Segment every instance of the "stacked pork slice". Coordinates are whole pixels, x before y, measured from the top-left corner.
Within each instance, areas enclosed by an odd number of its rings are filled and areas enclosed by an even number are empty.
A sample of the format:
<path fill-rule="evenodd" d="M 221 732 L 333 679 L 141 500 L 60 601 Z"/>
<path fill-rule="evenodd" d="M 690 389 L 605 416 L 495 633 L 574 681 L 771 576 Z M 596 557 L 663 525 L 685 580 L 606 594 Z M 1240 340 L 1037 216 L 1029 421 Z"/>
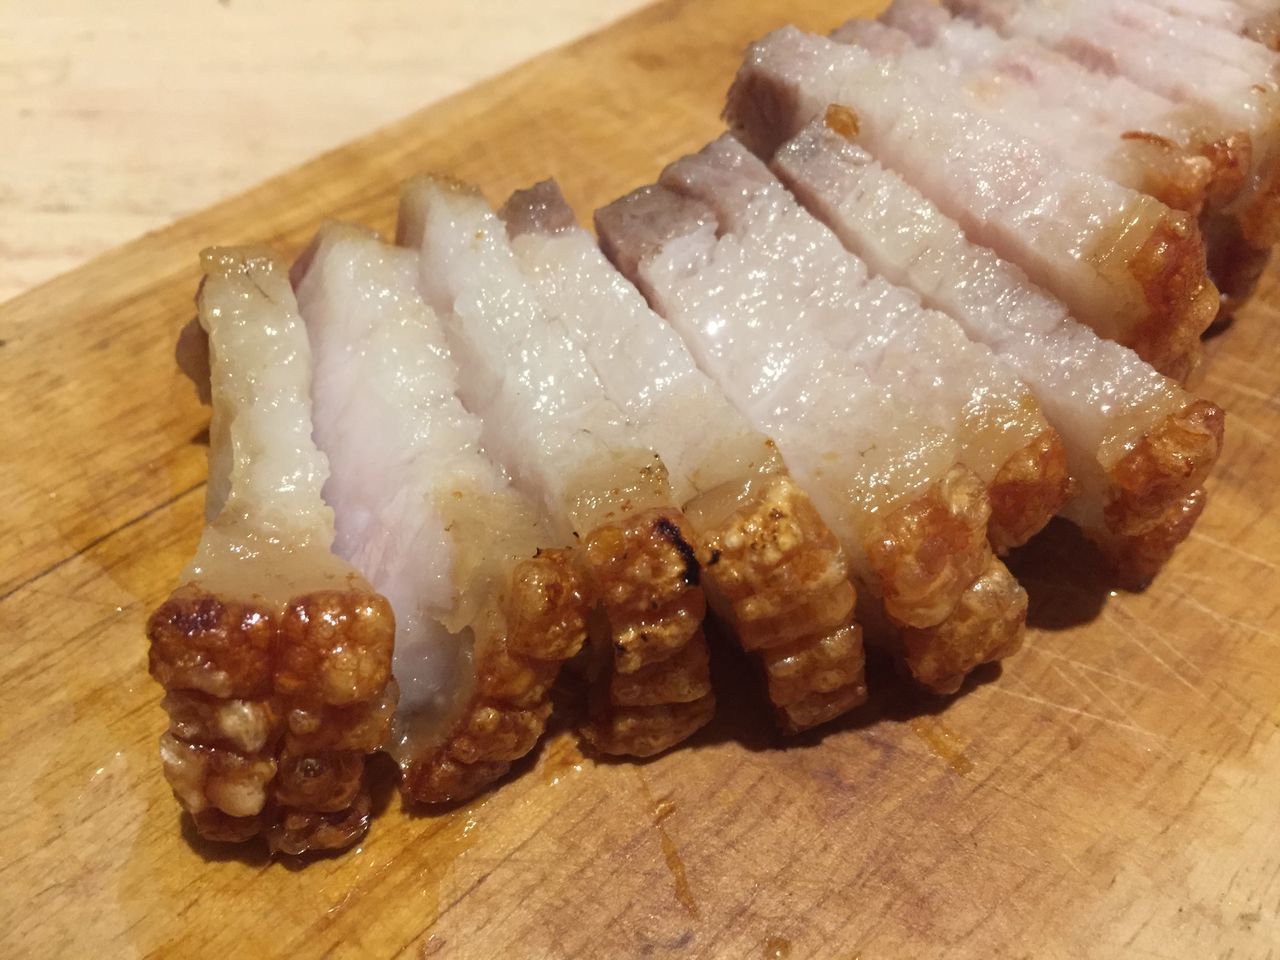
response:
<path fill-rule="evenodd" d="M 333 554 L 334 516 L 320 496 L 328 465 L 312 440 L 311 365 L 308 343 L 285 268 L 265 250 L 216 248 L 202 255 L 205 277 L 199 296 L 199 321 L 207 340 L 207 372 L 213 408 L 205 531 L 195 557 L 181 576 L 182 584 L 153 614 L 148 625 L 151 674 L 163 685 L 170 728 L 160 741 L 165 776 L 202 836 L 221 841 L 264 836 L 271 849 L 291 853 L 347 846 L 365 834 L 370 802 L 364 783 L 365 756 L 383 746 L 397 697 L 390 670 L 395 625 L 391 606 L 351 566 Z"/>
<path fill-rule="evenodd" d="M 802 730 L 828 720 L 866 699 L 860 629 L 852 622 L 855 594 L 840 545 L 791 474 L 773 442 L 733 407 L 719 386 L 701 371 L 675 332 L 651 311 L 639 293 L 611 267 L 588 232 L 581 228 L 553 182 L 514 195 L 503 209 L 516 255 L 550 310 L 561 319 L 585 353 L 608 394 L 638 426 L 642 438 L 669 464 L 671 486 L 695 533 L 704 583 L 711 606 L 745 649 L 758 653 L 766 674 L 769 695 L 786 730 Z"/>
<path fill-rule="evenodd" d="M 939 691 L 955 690 L 972 667 L 1016 650 L 1021 634 L 1026 597 L 990 549 L 1035 533 L 1066 498 L 1065 472 L 1053 434 L 1027 391 L 985 349 L 968 343 L 953 321 L 920 307 L 918 299 L 873 277 L 824 227 L 801 210 L 759 162 L 728 137 L 668 168 L 658 185 L 635 192 L 596 215 L 605 250 L 676 329 L 700 364 L 759 428 L 770 433 L 842 542 L 862 587 L 862 620 L 891 643 L 918 680 Z M 993 515 L 992 491 L 1008 514 Z"/>
<path fill-rule="evenodd" d="M 549 692 L 561 661 L 578 653 L 585 637 L 587 609 L 584 587 L 567 551 L 557 548 L 538 508 L 516 490 L 478 447 L 483 424 L 457 400 L 458 377 L 440 321 L 417 294 L 418 256 L 351 227 L 327 226 L 295 268 L 298 300 L 314 354 L 315 436 L 332 467 L 324 492 L 336 515 L 336 552 L 360 570 L 391 603 L 397 614 L 395 668 L 401 694 L 390 751 L 402 766 L 404 794 L 418 801 L 449 801 L 467 798 L 506 772 L 511 762 L 528 753 L 541 734 L 550 711 Z"/>
<path fill-rule="evenodd" d="M 213 401 L 207 524 L 196 558 L 149 623 L 151 672 L 165 688 L 164 773 L 201 835 L 295 853 L 355 843 L 370 817 L 365 758 L 384 749 L 398 762 L 407 803 L 449 803 L 476 796 L 535 749 L 555 705 L 570 703 L 582 737 L 597 754 L 651 756 L 689 739 L 715 712 L 705 618 L 755 660 L 779 729 L 790 735 L 853 711 L 880 679 L 864 657 L 864 639 L 926 691 L 953 694 L 977 666 L 1010 657 L 1023 641 L 1028 598 L 1002 559 L 1059 515 L 1079 525 L 1120 583 L 1141 586 L 1158 574 L 1206 507 L 1205 481 L 1221 450 L 1224 413 L 1185 386 L 1202 361 L 1200 336 L 1217 314 L 1245 302 L 1280 233 L 1280 21 L 1271 0 L 896 0 L 877 21 L 851 21 L 826 38 L 783 27 L 750 48 L 725 109 L 732 131 L 669 165 L 655 181 L 597 210 L 593 238 L 550 180 L 516 193 L 497 214 L 472 186 L 425 176 L 403 188 L 395 246 L 356 226 L 325 225 L 288 275 L 271 254 L 254 249 L 207 251 L 197 336 L 184 337 Z"/>
<path fill-rule="evenodd" d="M 480 442 L 541 506 L 559 543 L 580 543 L 579 555 L 600 613 L 592 621 L 594 697 L 587 737 L 600 752 L 651 755 L 685 738 L 709 720 L 714 707 L 702 624 L 706 605 L 689 525 L 672 493 L 666 466 L 614 403 L 567 330 L 543 307 L 510 248 L 505 227 L 477 191 L 443 180 L 425 178 L 409 185 L 402 196 L 398 240 L 419 251 L 418 289 L 443 320 L 460 371 L 459 397 L 484 420 Z"/>

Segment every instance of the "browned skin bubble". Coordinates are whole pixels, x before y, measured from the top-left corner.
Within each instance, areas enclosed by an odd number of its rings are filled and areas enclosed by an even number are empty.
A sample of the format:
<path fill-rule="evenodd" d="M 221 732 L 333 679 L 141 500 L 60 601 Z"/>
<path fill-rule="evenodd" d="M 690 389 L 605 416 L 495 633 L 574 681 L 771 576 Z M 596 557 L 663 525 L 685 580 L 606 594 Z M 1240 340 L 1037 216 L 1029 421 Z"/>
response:
<path fill-rule="evenodd" d="M 1129 263 L 1129 271 L 1141 288 L 1147 307 L 1147 318 L 1137 327 L 1128 345 L 1160 371 L 1183 382 L 1197 366 L 1201 355 L 1200 336 L 1216 316 L 1219 305 L 1217 290 L 1207 276 L 1204 247 L 1199 230 L 1183 215 L 1171 215 L 1161 218 Z"/>
<path fill-rule="evenodd" d="M 1001 556 L 1012 548 L 1025 543 L 1045 526 L 1073 494 L 1073 485 L 1068 468 L 1066 450 L 1060 435 L 1050 427 L 1003 464 L 990 485 L 991 518 L 987 533 L 992 547 Z"/>
<path fill-rule="evenodd" d="M 1125 131 L 1121 136 L 1121 155 L 1138 170 L 1143 171 L 1141 189 L 1172 208 L 1198 216 L 1206 202 L 1208 193 L 1213 186 L 1214 165 L 1209 158 L 1187 150 L 1181 145 L 1165 137 L 1146 131 Z"/>
<path fill-rule="evenodd" d="M 889 618 L 901 626 L 922 628 L 934 626 L 946 619 L 969 586 L 988 566 L 991 553 L 987 537 L 991 508 L 985 485 L 971 471 L 957 465 L 923 495 L 897 508 L 879 522 L 866 547 L 871 568 L 879 579 L 884 606 Z"/>
<path fill-rule="evenodd" d="M 1204 504 L 1203 483 L 1218 458 L 1221 448 L 1225 416 L 1222 410 L 1208 401 L 1196 400 L 1177 413 L 1167 417 L 1113 467 L 1110 474 L 1111 486 L 1104 512 L 1107 529 L 1093 536 L 1127 585 L 1142 585 L 1155 575 L 1189 533 Z"/>
<path fill-rule="evenodd" d="M 1204 140 L 1197 144 L 1200 155 L 1208 159 L 1212 166 L 1211 184 L 1207 197 L 1209 207 L 1220 209 L 1237 197 L 1246 184 L 1253 162 L 1253 149 L 1252 138 L 1248 132 L 1239 131 L 1220 135 L 1211 140 Z"/>
<path fill-rule="evenodd" d="M 160 742 L 166 777 L 202 835 L 215 840 L 245 840 L 262 835 L 273 851 L 292 853 L 345 846 L 359 838 L 368 826 L 368 800 L 363 783 L 365 757 L 385 743 L 397 694 L 390 672 L 395 620 L 386 599 L 364 588 L 318 591 L 297 597 L 280 607 L 257 602 L 224 600 L 190 583 L 178 589 L 153 613 L 148 624 L 150 673 L 165 687 L 170 726 Z"/>
<path fill-rule="evenodd" d="M 802 489 L 785 473 L 753 479 L 748 492 L 726 516 L 699 530 L 699 552 L 710 603 L 744 649 L 758 654 L 765 671 L 769 694 L 783 729 L 793 733 L 824 722 L 865 700 L 864 661 L 860 630 L 852 622 L 856 597 L 842 549 Z"/>
<path fill-rule="evenodd" d="M 710 719 L 714 706 L 702 625 L 707 607 L 689 523 L 679 510 L 666 507 L 641 511 L 619 522 L 601 525 L 585 537 L 583 557 L 592 589 L 607 624 L 607 638 L 612 654 L 598 659 L 603 669 L 593 685 L 593 705 L 582 736 L 601 753 L 649 756 L 682 741 Z"/>
<path fill-rule="evenodd" d="M 541 737 L 551 710 L 549 692 L 563 661 L 579 653 L 587 633 L 588 592 L 568 550 L 548 550 L 515 566 L 504 612 L 505 631 L 478 639 L 474 653 L 475 689 L 446 738 L 431 754 L 413 760 L 401 783 L 406 798 L 419 802 L 454 802 L 472 798 L 508 771 L 512 762 L 528 753 Z"/>
<path fill-rule="evenodd" d="M 900 637 L 900 656 L 913 677 L 932 691 L 943 694 L 954 693 L 972 669 L 983 663 L 995 661 L 1011 655 L 1019 649 L 1023 639 L 1027 607 L 1027 594 L 1000 560 L 991 556 L 986 570 L 966 590 L 947 619 L 937 626 L 923 629 L 909 628 L 902 631 Z"/>

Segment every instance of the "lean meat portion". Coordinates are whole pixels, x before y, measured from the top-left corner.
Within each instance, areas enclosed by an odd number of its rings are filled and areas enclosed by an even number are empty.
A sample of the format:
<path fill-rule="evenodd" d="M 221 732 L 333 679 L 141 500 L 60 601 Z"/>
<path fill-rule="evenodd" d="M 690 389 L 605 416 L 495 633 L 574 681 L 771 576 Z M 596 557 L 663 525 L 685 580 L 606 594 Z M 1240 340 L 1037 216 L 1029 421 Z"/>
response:
<path fill-rule="evenodd" d="M 774 443 L 742 417 L 712 380 L 698 369 L 683 342 L 604 257 L 591 235 L 579 226 L 555 183 L 547 181 L 512 196 L 502 210 L 516 255 L 550 312 L 564 324 L 587 356 L 610 398 L 637 424 L 642 441 L 659 453 L 671 471 L 671 484 L 695 534 L 708 602 L 742 647 L 759 657 L 781 726 L 788 731 L 804 730 L 834 717 L 866 700 L 861 629 L 853 620 L 855 597 L 842 548 L 787 468 Z"/>
<path fill-rule="evenodd" d="M 663 184 L 643 188 L 597 212 L 596 223 L 605 252 L 677 331 L 700 366 L 756 428 L 774 437 L 793 472 L 844 546 L 859 587 L 859 620 L 889 643 L 919 681 L 938 691 L 953 691 L 975 665 L 1007 655 L 1020 645 L 1026 596 L 988 547 L 987 530 L 991 509 L 985 482 L 957 458 L 963 439 L 931 419 L 928 381 L 916 382 L 921 403 L 909 406 L 885 389 L 894 350 L 886 348 L 883 379 L 833 345 L 820 331 L 858 322 L 862 308 L 875 308 L 865 289 L 865 274 L 827 231 L 797 236 L 764 209 L 755 226 L 745 228 L 704 201 L 669 189 L 665 182 L 684 179 L 690 166 L 682 161 L 663 175 Z"/>
<path fill-rule="evenodd" d="M 1080 0 L 1069 5 L 1033 0 L 946 0 L 947 8 L 986 24 L 1005 35 L 1029 37 L 1066 54 L 1092 70 L 1124 77 L 1175 102 L 1196 105 L 1209 112 L 1220 128 L 1245 134 L 1249 158 L 1247 182 L 1223 215 L 1204 225 L 1214 257 L 1210 267 L 1230 299 L 1238 301 L 1250 292 L 1280 234 L 1280 60 L 1264 46 L 1213 25 L 1176 17 L 1136 0 Z"/>
<path fill-rule="evenodd" d="M 586 636 L 587 604 L 584 585 L 568 551 L 556 549 L 535 508 L 478 448 L 483 424 L 457 401 L 458 376 L 439 320 L 417 293 L 418 259 L 415 252 L 387 245 L 360 229 L 329 224 L 294 268 L 297 295 L 314 356 L 315 437 L 332 468 L 323 492 L 336 513 L 335 551 L 361 571 L 392 605 L 396 615 L 395 675 L 401 691 L 389 750 L 401 766 L 403 793 L 413 801 L 437 802 L 466 800 L 500 777 L 538 742 L 551 709 L 549 691 L 562 661 L 578 652 Z"/>
<path fill-rule="evenodd" d="M 1061 298 L 1075 315 L 1102 335 L 1129 346 L 1164 372 L 1182 378 L 1195 368 L 1200 356 L 1200 335 L 1217 313 L 1217 292 L 1207 278 L 1200 233 L 1186 215 L 1101 176 L 1074 170 L 1030 141 L 972 109 L 969 97 L 942 73 L 927 81 L 859 48 L 784 27 L 753 46 L 733 86 L 725 114 L 750 148 L 765 158 L 832 103 L 847 105 L 858 117 L 860 142 L 879 162 L 899 173 L 949 216 L 959 221 L 969 236 L 1022 268 L 1032 279 Z"/>
<path fill-rule="evenodd" d="M 329 467 L 312 440 L 311 353 L 285 269 L 267 250 L 217 247 L 201 254 L 204 277 L 197 300 L 202 334 L 184 341 L 206 355 L 212 407 L 206 525 L 196 555 L 181 576 L 182 584 L 148 620 L 150 673 L 163 685 L 170 724 L 160 743 L 165 775 L 202 837 L 239 842 L 261 835 L 273 851 L 289 853 L 345 847 L 357 841 L 367 830 L 370 800 L 364 785 L 366 756 L 384 746 L 397 697 L 391 667 L 395 628 L 392 608 L 351 566 L 333 554 L 334 516 L 320 495 Z"/>
<path fill-rule="evenodd" d="M 1126 581 L 1141 582 L 1151 578 L 1189 531 L 1204 504 L 1202 484 L 1220 450 L 1223 414 L 1217 406 L 1191 396 L 1122 346 L 1102 339 L 1073 319 L 1061 303 L 1038 288 L 1017 268 L 967 239 L 960 227 L 892 171 L 887 170 L 857 144 L 855 120 L 834 107 L 776 152 L 773 168 L 801 201 L 877 274 L 915 290 L 928 305 L 953 315 L 973 340 L 987 345 L 1030 386 L 1064 441 L 1078 494 L 1063 511 L 1105 549 Z"/>
<path fill-rule="evenodd" d="M 651 755 L 687 737 L 709 720 L 714 708 L 703 628 L 705 599 L 690 526 L 673 498 L 662 458 L 637 440 L 634 426 L 608 397 L 583 353 L 563 326 L 547 313 L 512 252 L 504 226 L 476 190 L 451 182 L 424 177 L 407 185 L 401 197 L 398 243 L 419 251 L 419 290 L 441 318 L 459 370 L 459 395 L 465 407 L 484 420 L 479 443 L 546 512 L 559 544 L 580 543 L 577 551 L 599 610 L 591 620 L 593 705 L 585 736 L 601 752 Z"/>

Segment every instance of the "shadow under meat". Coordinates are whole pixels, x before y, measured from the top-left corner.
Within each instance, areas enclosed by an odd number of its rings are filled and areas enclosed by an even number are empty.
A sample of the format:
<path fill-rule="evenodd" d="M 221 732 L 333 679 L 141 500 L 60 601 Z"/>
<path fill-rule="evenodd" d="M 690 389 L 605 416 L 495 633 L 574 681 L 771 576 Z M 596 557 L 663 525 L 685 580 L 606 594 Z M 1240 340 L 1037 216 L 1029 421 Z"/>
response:
<path fill-rule="evenodd" d="M 1089 623 L 1097 618 L 1109 596 L 1119 588 L 1114 574 L 1101 552 L 1089 542 L 1075 525 L 1058 517 L 1027 544 L 1011 552 L 1005 560 L 1008 567 L 1027 592 L 1029 600 L 1027 626 L 1032 629 L 1063 630 Z"/>

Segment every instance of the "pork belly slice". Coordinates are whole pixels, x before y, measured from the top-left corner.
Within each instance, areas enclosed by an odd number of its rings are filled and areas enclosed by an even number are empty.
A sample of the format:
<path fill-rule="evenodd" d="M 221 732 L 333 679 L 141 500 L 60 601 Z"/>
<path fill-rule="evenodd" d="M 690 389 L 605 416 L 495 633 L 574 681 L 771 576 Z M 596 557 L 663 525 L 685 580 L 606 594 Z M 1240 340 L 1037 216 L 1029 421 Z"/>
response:
<path fill-rule="evenodd" d="M 312 442 L 311 373 L 309 346 L 284 269 L 269 251 L 252 248 L 213 248 L 201 254 L 204 277 L 198 297 L 199 323 L 205 337 L 185 337 L 185 344 L 206 351 L 212 411 L 205 529 L 194 558 L 181 575 L 182 584 L 148 619 L 150 673 L 164 688 L 169 727 L 159 743 L 166 778 L 203 837 L 238 842 L 261 836 L 272 851 L 292 854 L 350 846 L 366 833 L 371 807 L 364 780 L 366 756 L 383 746 L 397 698 L 391 667 L 395 626 L 391 607 L 352 567 L 332 553 L 333 515 L 321 496 L 328 463 Z"/>
<path fill-rule="evenodd" d="M 1102 339 L 1072 318 L 1062 303 L 1039 289 L 1017 268 L 967 239 L 960 227 L 893 172 L 886 170 L 856 143 L 856 123 L 835 106 L 777 152 L 772 167 L 798 198 L 877 274 L 915 290 L 928 305 L 955 316 L 971 339 L 987 345 L 1034 390 L 1051 422 L 1064 439 L 1071 474 L 1078 484 L 1078 494 L 1063 512 L 1105 549 L 1123 580 L 1135 585 L 1151 579 L 1188 532 L 1204 503 L 1202 484 L 1219 454 L 1224 414 L 1215 405 L 1191 396 L 1122 346 Z"/>
<path fill-rule="evenodd" d="M 1095 174 L 1072 170 L 1038 147 L 971 109 L 967 98 L 945 75 L 928 82 L 854 47 L 784 27 L 752 47 L 731 91 L 726 115 L 747 144 L 764 158 L 832 103 L 846 104 L 858 115 L 861 143 L 882 163 L 902 175 L 977 240 L 1023 268 L 1030 277 L 1064 300 L 1076 316 L 1104 336 L 1130 346 L 1164 372 L 1182 379 L 1196 366 L 1200 353 L 1199 336 L 1217 313 L 1217 293 L 1207 278 L 1200 234 L 1184 214 Z"/>
<path fill-rule="evenodd" d="M 546 512 L 560 544 L 574 543 L 600 613 L 591 622 L 593 707 L 583 735 L 600 752 L 650 756 L 684 739 L 708 721 L 714 709 L 704 634 L 705 598 L 690 525 L 673 498 L 664 461 L 636 439 L 634 427 L 608 397 L 585 356 L 560 324 L 547 314 L 511 250 L 504 226 L 476 191 L 455 183 L 426 177 L 407 185 L 402 196 L 398 241 L 419 251 L 419 289 L 444 322 L 449 344 L 459 366 L 459 395 L 465 407 L 483 419 L 480 444 Z"/>
<path fill-rule="evenodd" d="M 511 488 L 503 473 L 479 450 L 480 422 L 455 398 L 458 377 L 439 320 L 417 294 L 418 259 L 414 252 L 381 243 L 375 236 L 350 226 L 325 226 L 295 268 L 297 295 L 314 356 L 315 437 L 332 468 L 324 492 L 336 515 L 335 551 L 359 569 L 387 599 L 396 613 L 395 673 L 401 693 L 389 750 L 401 766 L 404 797 L 417 802 L 452 802 L 470 798 L 507 772 L 540 739 L 551 709 L 549 691 L 562 661 L 578 652 L 586 636 L 586 589 L 567 551 L 555 549 L 534 505 Z"/>
<path fill-rule="evenodd" d="M 1207 142 L 1198 129 L 1189 129 L 1174 104 L 1127 81 L 1094 73 L 1031 40 L 1005 40 L 992 30 L 953 17 L 929 0 L 895 0 L 878 22 L 858 18 L 834 33 L 833 39 L 858 45 L 871 52 L 892 57 L 905 69 L 930 73 L 945 69 L 971 92 L 974 104 L 1007 122 L 1009 126 L 1077 168 L 1093 171 L 1155 198 L 1169 206 L 1197 217 L 1211 197 L 1238 192 L 1243 180 L 1239 166 L 1215 161 L 1221 144 Z"/>
<path fill-rule="evenodd" d="M 658 452 L 669 467 L 673 490 L 694 532 L 708 603 L 741 645 L 761 662 L 780 726 L 792 733 L 820 724 L 863 702 L 866 696 L 861 629 L 852 619 L 856 595 L 841 546 L 789 472 L 774 443 L 736 410 L 715 383 L 698 369 L 684 343 L 602 255 L 592 236 L 579 226 L 555 183 L 547 181 L 513 195 L 502 210 L 517 258 L 549 311 L 563 323 L 586 354 L 610 398 L 635 422 L 643 442 Z"/>
<path fill-rule="evenodd" d="M 1199 23 L 1207 24 L 1233 32 L 1260 43 L 1274 51 L 1280 51 L 1280 8 L 1268 0 L 1148 0 L 1152 5 L 1172 15 Z"/>
<path fill-rule="evenodd" d="M 1015 3 L 1010 0 L 945 0 L 949 9 L 989 25 L 1005 35 L 1031 37 L 1068 55 L 1093 70 L 1112 75 L 1122 75 L 1177 102 L 1198 105 L 1212 113 L 1221 128 L 1241 131 L 1248 136 L 1249 172 L 1246 184 L 1221 221 L 1206 224 L 1214 255 L 1211 268 L 1232 302 L 1240 302 L 1249 294 L 1274 244 L 1280 240 L 1280 94 L 1275 56 L 1260 45 L 1221 29 L 1171 17 L 1141 3 L 1086 0 L 1066 6 L 1041 2 Z"/>
<path fill-rule="evenodd" d="M 785 460 L 845 549 L 859 588 L 858 617 L 872 638 L 889 643 L 920 683 L 939 691 L 953 691 L 975 665 L 1010 654 L 1021 642 L 1026 596 L 991 551 L 986 537 L 991 505 L 983 481 L 957 462 L 955 441 L 913 408 L 893 402 L 866 372 L 813 332 L 815 322 L 808 311 L 822 308 L 828 281 L 802 253 L 792 262 L 780 261 L 765 244 L 735 235 L 708 204 L 656 185 L 641 189 L 597 212 L 595 225 L 606 253 L 680 335 L 698 364 L 758 430 L 776 438 Z"/>
<path fill-rule="evenodd" d="M 988 535 L 998 553 L 1025 542 L 1046 524 L 1068 496 L 1069 486 L 1062 443 L 1042 415 L 1030 390 L 995 359 L 988 348 L 971 343 L 951 317 L 923 308 L 917 295 L 869 275 L 863 263 L 847 253 L 833 234 L 798 205 L 765 165 L 727 134 L 701 150 L 672 164 L 662 175 L 662 184 L 714 207 L 722 229 L 747 238 L 780 259 L 802 253 L 825 280 L 825 287 L 805 277 L 801 290 L 812 289 L 830 301 L 806 312 L 815 333 L 865 369 L 892 405 L 919 409 L 942 435 L 954 438 L 957 458 L 988 485 L 993 505 Z"/>

